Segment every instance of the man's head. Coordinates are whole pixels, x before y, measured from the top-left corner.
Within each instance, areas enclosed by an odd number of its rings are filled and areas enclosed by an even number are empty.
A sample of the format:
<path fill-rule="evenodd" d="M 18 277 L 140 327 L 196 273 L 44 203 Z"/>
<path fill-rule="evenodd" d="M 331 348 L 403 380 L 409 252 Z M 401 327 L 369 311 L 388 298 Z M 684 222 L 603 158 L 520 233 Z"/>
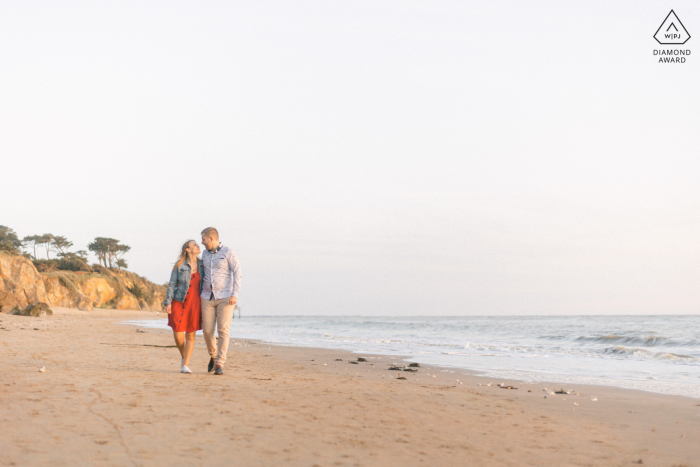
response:
<path fill-rule="evenodd" d="M 219 235 L 217 229 L 213 227 L 205 228 L 201 233 L 202 237 L 202 243 L 205 247 L 205 248 L 209 250 L 213 250 L 217 248 L 219 244 Z"/>

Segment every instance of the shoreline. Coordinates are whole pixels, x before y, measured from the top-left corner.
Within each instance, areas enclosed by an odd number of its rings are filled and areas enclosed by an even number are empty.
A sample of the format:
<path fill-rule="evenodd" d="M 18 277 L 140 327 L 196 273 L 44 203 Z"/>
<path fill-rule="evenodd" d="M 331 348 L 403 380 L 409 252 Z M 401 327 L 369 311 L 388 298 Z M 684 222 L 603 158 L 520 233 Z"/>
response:
<path fill-rule="evenodd" d="M 100 465 L 228 465 L 233 460 L 245 465 L 438 465 L 627 465 L 700 466 L 700 403 L 695 399 L 610 387 L 533 384 L 491 379 L 460 370 L 422 364 L 415 374 L 387 370 L 391 363 L 404 363 L 402 358 L 336 350 L 254 343 L 249 339 L 232 339 L 224 377 L 207 374 L 204 341 L 198 336 L 189 375 L 179 374 L 179 360 L 170 331 L 119 325 L 116 320 L 153 318 L 155 312 L 100 310 L 88 312 L 56 308 L 53 316 L 30 318 L 0 314 L 0 356 L 6 367 L 0 374 L 0 398 L 5 408 L 0 426 L 0 465 L 74 465 L 79 461 Z M 561 387 L 580 393 L 551 396 L 542 390 Z M 501 382 L 520 389 L 501 389 L 494 385 Z M 348 363 L 362 356 L 367 363 Z"/>
<path fill-rule="evenodd" d="M 648 380 L 640 379 L 612 378 L 608 376 L 599 376 L 595 377 L 580 375 L 569 375 L 562 373 L 535 372 L 526 370 L 508 369 L 480 369 L 457 364 L 457 365 L 440 362 L 436 363 L 432 362 L 422 354 L 415 354 L 382 352 L 378 350 L 362 351 L 349 349 L 333 348 L 333 346 L 321 347 L 310 344 L 282 342 L 275 343 L 261 339 L 238 337 L 231 337 L 231 339 L 258 340 L 270 345 L 284 347 L 300 347 L 310 349 L 321 349 L 342 351 L 359 355 L 363 354 L 392 357 L 407 362 L 417 362 L 423 365 L 429 365 L 443 369 L 451 370 L 487 379 L 517 381 L 523 384 L 542 384 L 549 387 L 561 385 L 570 385 L 591 387 L 614 388 L 645 392 L 645 393 L 684 397 L 700 401 L 700 394 L 696 392 L 689 394 L 688 386 L 696 389 L 697 385 L 663 380 Z M 143 326 L 153 330 L 159 329 L 170 333 L 166 318 L 153 316 L 149 321 L 162 320 L 163 327 Z M 138 322 L 128 322 L 118 323 L 138 327 Z M 232 326 L 231 335 L 237 330 Z M 255 319 L 257 316 L 249 316 L 248 319 Z"/>

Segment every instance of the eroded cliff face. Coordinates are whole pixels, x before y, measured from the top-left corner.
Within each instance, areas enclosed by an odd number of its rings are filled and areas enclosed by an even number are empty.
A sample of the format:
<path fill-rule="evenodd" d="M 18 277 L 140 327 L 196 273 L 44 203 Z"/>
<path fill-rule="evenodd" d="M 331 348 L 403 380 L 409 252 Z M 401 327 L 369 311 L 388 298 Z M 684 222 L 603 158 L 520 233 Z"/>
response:
<path fill-rule="evenodd" d="M 16 307 L 23 308 L 34 302 L 47 302 L 47 297 L 45 287 L 41 276 L 36 269 L 31 261 L 21 256 L 16 256 L 0 252 L 0 312 L 7 312 Z"/>
<path fill-rule="evenodd" d="M 7 312 L 16 307 L 23 308 L 32 303 L 45 303 L 49 305 L 90 310 L 94 307 L 120 309 L 143 310 L 161 310 L 166 291 L 164 286 L 154 284 L 146 279 L 128 271 L 118 271 L 105 268 L 97 268 L 95 273 L 60 271 L 45 273 L 38 273 L 32 262 L 24 257 L 0 254 L 0 311 Z"/>
<path fill-rule="evenodd" d="M 66 286 L 64 281 L 62 282 L 60 277 L 43 274 L 42 278 L 47 295 L 48 301 L 51 305 L 70 308 L 77 308 L 87 310 L 93 310 L 93 300 L 81 292 L 76 288 L 71 288 Z"/>

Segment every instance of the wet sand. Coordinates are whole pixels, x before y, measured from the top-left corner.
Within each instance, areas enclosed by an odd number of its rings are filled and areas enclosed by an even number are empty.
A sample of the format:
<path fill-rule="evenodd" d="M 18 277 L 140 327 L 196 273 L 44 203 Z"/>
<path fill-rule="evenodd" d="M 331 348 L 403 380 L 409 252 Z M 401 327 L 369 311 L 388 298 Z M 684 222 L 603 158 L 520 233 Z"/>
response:
<path fill-rule="evenodd" d="M 477 466 L 633 466 L 700 466 L 700 400 L 603 387 L 488 380 L 463 371 L 424 365 L 414 374 L 387 370 L 392 363 L 403 364 L 400 358 L 353 354 L 340 351 L 276 346 L 239 340 L 232 341 L 224 377 L 206 373 L 208 358 L 202 338 L 198 336 L 189 375 L 179 374 L 180 359 L 169 332 L 117 324 L 124 319 L 153 319 L 153 312 L 98 310 L 87 312 L 57 308 L 54 315 L 37 318 L 0 315 L 0 464 L 22 466 L 126 465 L 355 466 L 472 465 Z M 548 395 L 543 389 L 574 389 L 574 395 Z M 368 362 L 350 364 L 362 355 Z M 519 388 L 501 390 L 499 383 Z"/>

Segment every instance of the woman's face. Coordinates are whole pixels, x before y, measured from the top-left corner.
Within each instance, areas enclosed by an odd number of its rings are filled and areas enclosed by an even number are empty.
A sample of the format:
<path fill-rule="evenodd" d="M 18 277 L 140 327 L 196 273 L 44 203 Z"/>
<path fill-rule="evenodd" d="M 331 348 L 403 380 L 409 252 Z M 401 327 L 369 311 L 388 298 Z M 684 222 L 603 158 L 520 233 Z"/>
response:
<path fill-rule="evenodd" d="M 187 250 L 188 253 L 193 253 L 197 255 L 199 255 L 201 250 L 200 249 L 198 245 L 195 241 L 191 241 L 188 245 Z"/>

